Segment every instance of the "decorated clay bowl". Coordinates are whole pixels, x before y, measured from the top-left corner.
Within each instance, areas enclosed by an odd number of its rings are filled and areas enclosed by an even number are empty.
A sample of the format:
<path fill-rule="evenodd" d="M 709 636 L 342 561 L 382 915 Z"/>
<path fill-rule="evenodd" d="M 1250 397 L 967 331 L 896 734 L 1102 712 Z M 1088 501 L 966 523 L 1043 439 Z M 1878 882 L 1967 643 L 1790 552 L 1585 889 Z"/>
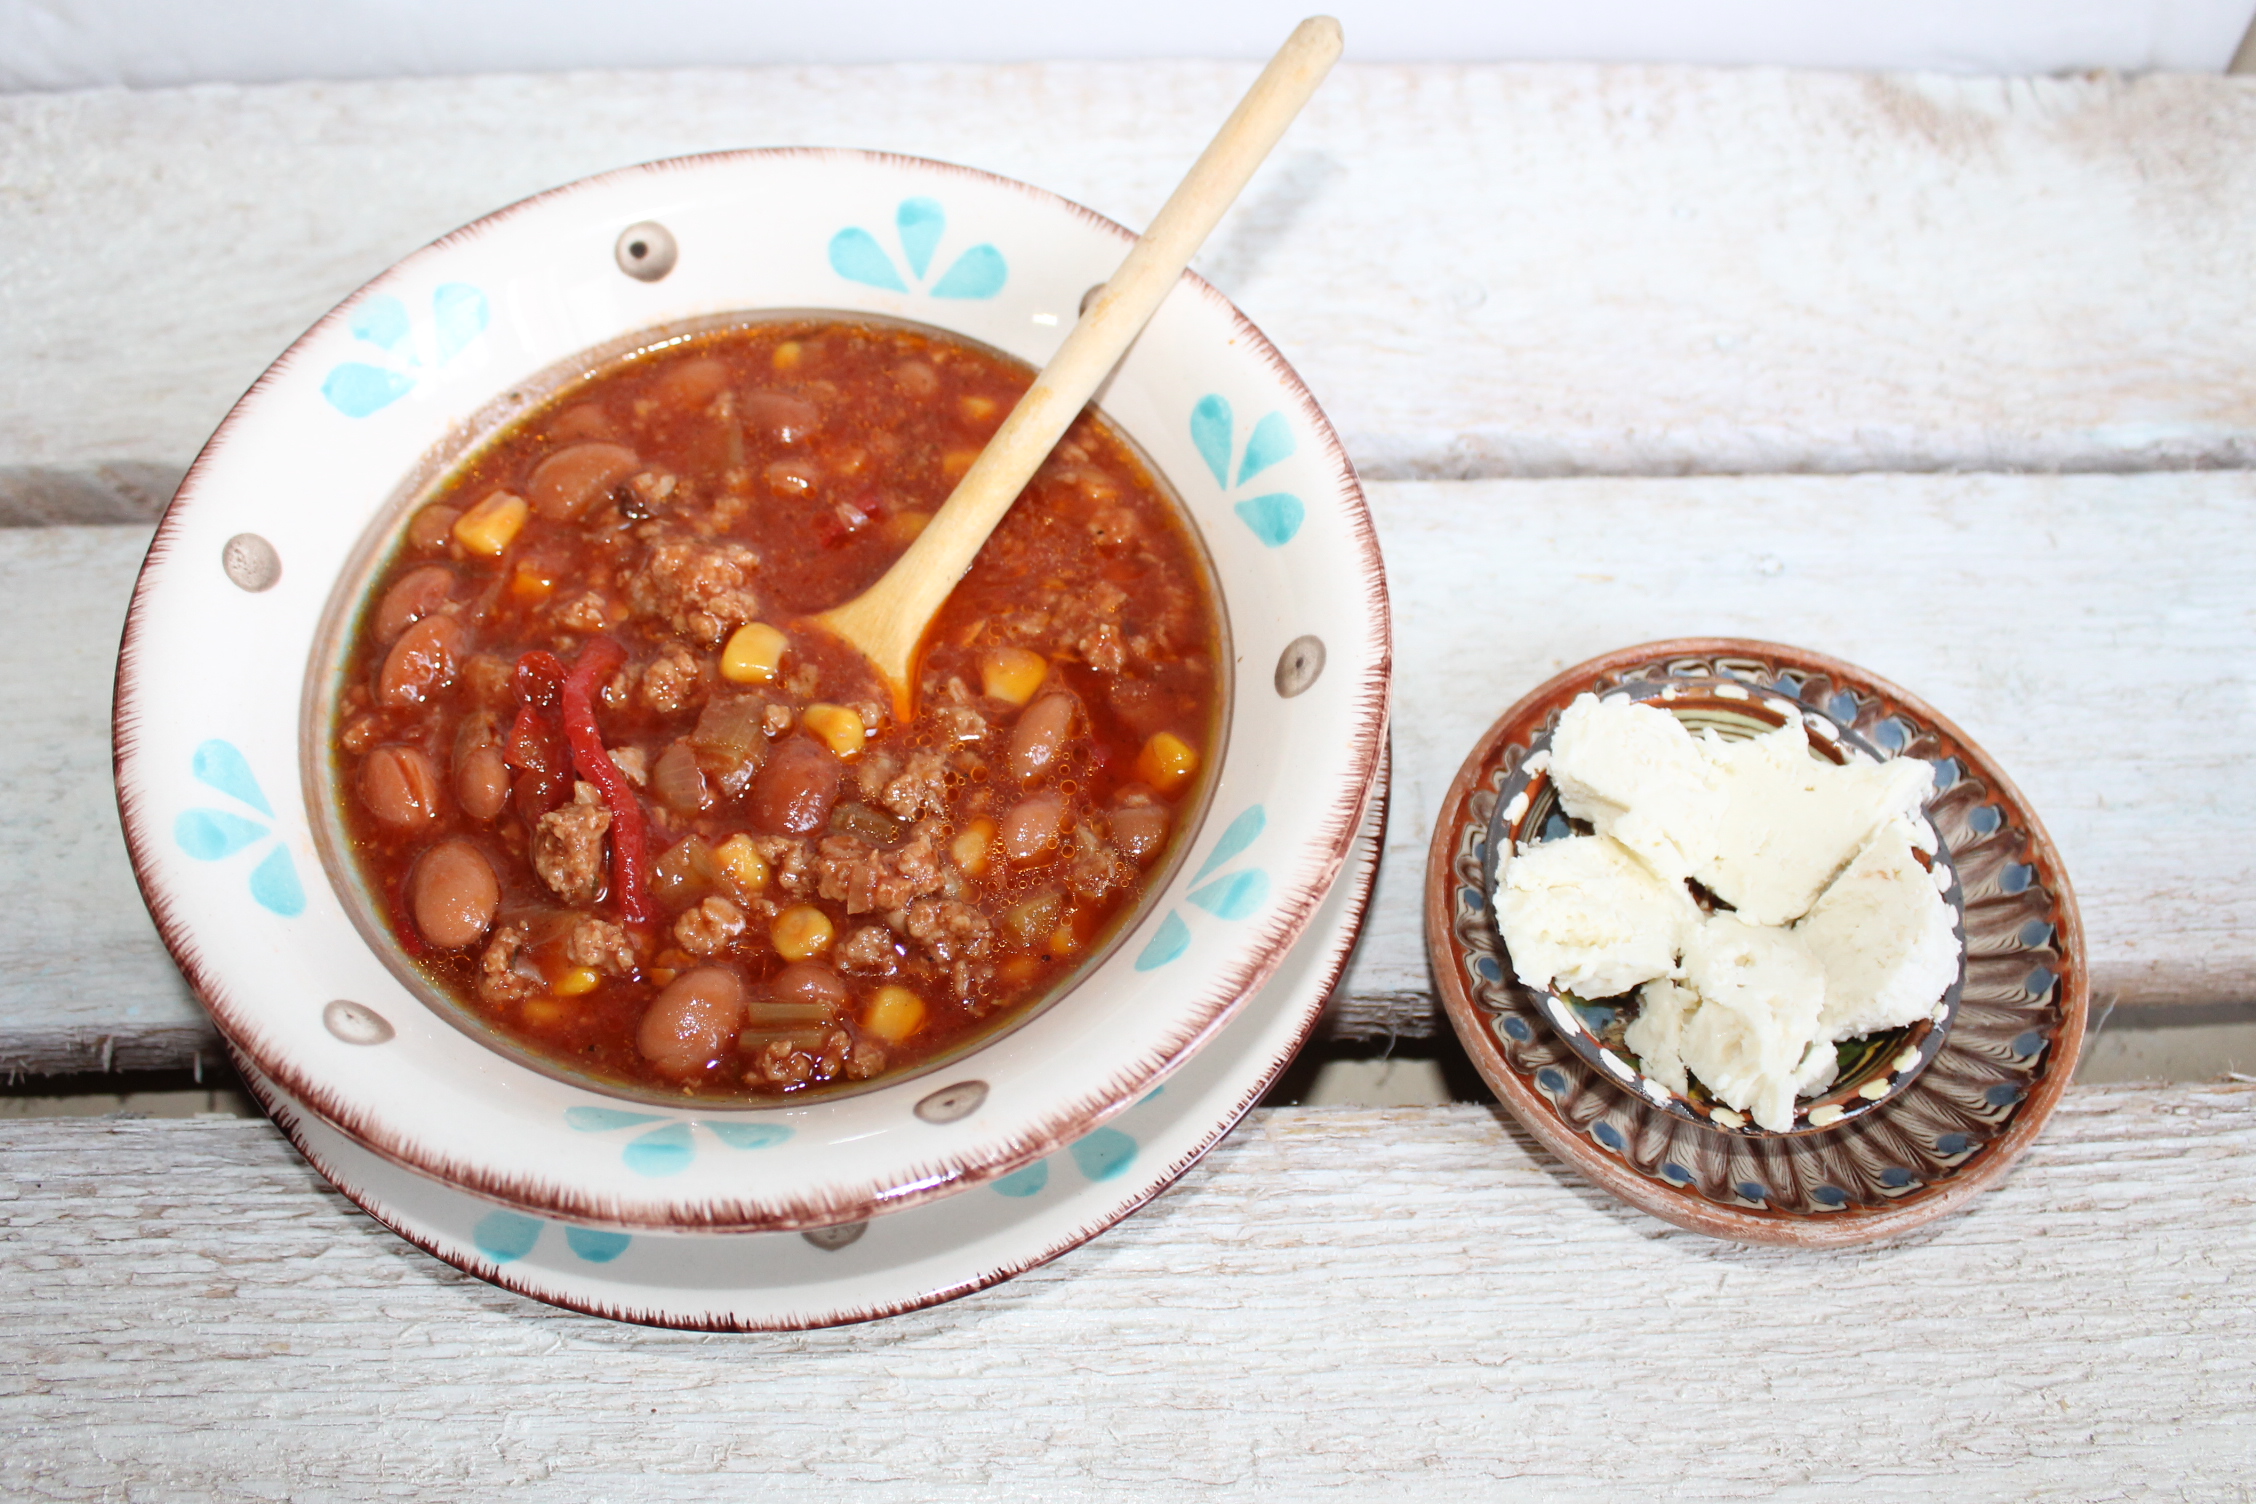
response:
<path fill-rule="evenodd" d="M 1726 741 L 1749 738 L 1799 717 L 1807 728 L 1813 754 L 1835 764 L 1895 756 L 1908 744 L 1902 722 L 1877 714 L 1877 698 L 1828 683 L 1817 707 L 1784 693 L 1766 693 L 1731 678 L 1656 675 L 1625 680 L 1605 690 L 1601 698 L 1639 701 L 1667 709 L 1696 734 L 1709 728 Z M 1939 1000 L 1935 1014 L 1901 1027 L 1842 1042 L 1837 1048 L 1837 1075 L 1825 1092 L 1797 1101 L 1791 1134 L 1821 1131 L 1875 1109 L 1914 1081 L 1942 1048 L 1965 981 L 1963 893 L 1938 830 L 1938 850 L 1929 864 L 1940 892 L 1954 911 L 1961 947 L 1959 975 Z M 1687 1094 L 1647 1074 L 1622 1038 L 1635 1004 L 1624 998 L 1586 999 L 1553 988 L 1542 1005 L 1563 1040 L 1590 1064 L 1672 1114 L 1719 1131 L 1761 1137 L 1774 1133 L 1712 1097 L 1695 1077 Z M 1528 738 L 1529 755 L 1506 784 L 1492 820 L 1484 870 L 1492 917 L 1498 872 L 1506 856 L 1523 845 L 1564 837 L 1583 828 L 1562 809 L 1541 754 L 1549 748 L 1562 706 L 1550 712 Z M 1946 759 L 1937 764 L 1940 800 L 1960 771 Z"/>
<path fill-rule="evenodd" d="M 1361 825 L 1385 744 L 1391 650 L 1383 573 L 1362 495 L 1334 432 L 1278 351 L 1212 287 L 1187 274 L 1103 392 L 1102 411 L 1180 496 L 1208 552 L 1235 667 L 1202 820 L 1181 836 L 1176 864 L 1066 994 L 967 1056 L 852 1096 L 763 1106 L 655 1102 L 529 1064 L 463 1027 L 372 921 L 341 858 L 323 711 L 342 662 L 342 621 L 416 496 L 493 429 L 593 362 L 732 315 L 818 311 L 931 326 L 1040 366 L 1131 243 L 1124 228 L 1055 196 L 985 173 L 901 157 L 780 149 L 659 162 L 579 182 L 500 211 L 409 257 L 348 299 L 288 350 L 226 418 L 165 515 L 138 583 L 119 664 L 116 783 L 134 866 L 164 938 L 231 1046 L 282 1093 L 384 1160 L 531 1215 L 623 1230 L 752 1231 L 841 1225 L 993 1181 L 1046 1156 L 1134 1104 L 1213 1036 L 1276 969 L 1326 895 Z"/>
<path fill-rule="evenodd" d="M 1563 671 L 1506 710 L 1468 753 L 1441 804 L 1428 856 L 1424 923 L 1436 981 L 1451 1024 L 1483 1078 L 1533 1136 L 1592 1181 L 1643 1211 L 1705 1234 L 1751 1242 L 1834 1248 L 1894 1236 L 1969 1204 L 2027 1150 L 2073 1077 L 2086 1027 L 2090 987 L 2080 917 L 2063 863 L 2032 807 L 1997 762 L 1950 720 L 1907 691 L 1852 664 L 1804 649 L 1743 639 L 1696 638 L 1628 647 Z M 1700 687 L 1693 714 L 1736 715 L 1752 731 L 1757 709 L 1816 716 L 1869 755 L 1924 758 L 1936 768 L 1936 792 L 1925 810 L 1941 841 L 1966 948 L 1947 1023 L 1916 1040 L 1925 1061 L 1900 1059 L 1914 1041 L 1889 1039 L 1859 1071 L 1866 1084 L 1887 1083 L 1868 1108 L 1818 1126 L 1803 1119 L 1790 1134 L 1749 1133 L 1728 1128 L 1642 1079 L 1603 1021 L 1517 981 L 1489 905 L 1499 833 L 1542 834 L 1550 818 L 1529 792 L 1528 764 L 1559 714 L 1579 693 L 1657 695 L 1669 684 Z"/>

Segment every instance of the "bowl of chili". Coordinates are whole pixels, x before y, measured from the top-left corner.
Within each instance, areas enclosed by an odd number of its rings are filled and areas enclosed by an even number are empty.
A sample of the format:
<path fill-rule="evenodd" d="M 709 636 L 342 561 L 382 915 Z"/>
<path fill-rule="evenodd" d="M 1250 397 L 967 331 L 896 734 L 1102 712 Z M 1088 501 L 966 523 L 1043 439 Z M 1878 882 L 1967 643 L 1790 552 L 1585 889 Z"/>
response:
<path fill-rule="evenodd" d="M 1337 875 L 1364 815 L 1385 741 L 1391 656 L 1383 572 L 1360 490 L 1335 434 L 1282 355 L 1211 286 L 1188 274 L 935 628 L 917 717 L 896 722 L 804 620 L 883 566 L 1132 239 L 1118 224 L 1039 190 L 965 168 L 869 153 L 776 149 L 648 164 L 570 185 L 496 213 L 411 256 L 344 302 L 275 362 L 206 446 L 161 524 L 136 589 L 117 680 L 117 781 L 130 852 L 159 929 L 230 1045 L 291 1098 L 387 1160 L 520 1210 L 611 1228 L 743 1232 L 842 1224 L 1004 1177 L 1133 1105 L 1209 1040 L 1281 962 Z"/>

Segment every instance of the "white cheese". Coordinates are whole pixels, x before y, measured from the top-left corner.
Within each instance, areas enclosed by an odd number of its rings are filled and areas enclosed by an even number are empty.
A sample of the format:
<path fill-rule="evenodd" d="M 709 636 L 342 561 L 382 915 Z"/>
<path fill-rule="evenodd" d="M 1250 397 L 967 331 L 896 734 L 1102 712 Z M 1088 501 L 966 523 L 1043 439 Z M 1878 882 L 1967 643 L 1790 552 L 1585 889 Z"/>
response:
<path fill-rule="evenodd" d="M 1692 875 L 1750 923 L 1788 924 L 1808 912 L 1820 893 L 1890 819 L 1915 817 L 1932 786 L 1932 769 L 1924 761 L 1909 759 L 1873 764 L 1836 765 L 1812 756 L 1799 719 L 1740 742 L 1695 742 L 1716 768 L 1721 807 L 1709 825 L 1714 839 Z"/>
<path fill-rule="evenodd" d="M 1958 975 L 1960 949 L 1952 909 L 1937 892 L 1927 871 L 1912 854 L 1918 831 L 1899 819 L 1883 830 L 1839 876 L 1793 930 L 1824 971 L 1827 991 L 1820 1024 L 1828 1041 L 1836 1041 L 1909 1024 L 1927 1015 Z"/>
<path fill-rule="evenodd" d="M 1678 883 L 1695 872 L 1702 853 L 1714 844 L 1720 789 L 1715 766 L 1674 715 L 1653 706 L 1629 701 L 1604 702 L 1586 693 L 1568 705 L 1553 733 L 1549 774 L 1569 815 L 1590 821 L 1598 833 L 1619 842 L 1665 882 Z"/>
<path fill-rule="evenodd" d="M 1602 837 L 1580 835 L 1524 847 L 1511 857 L 1500 876 L 1494 904 L 1499 928 L 1521 982 L 1539 990 L 1553 987 L 1588 999 L 1618 995 L 1674 970 L 1686 930 L 1700 921 L 1698 908 L 1681 884 L 1663 884 L 1615 842 Z"/>
<path fill-rule="evenodd" d="M 1824 1000 L 1824 974 L 1792 932 L 1748 924 L 1731 914 L 1717 913 L 1689 935 L 1684 961 L 1684 985 L 1700 999 L 1682 1024 L 1682 1061 L 1719 1100 L 1747 1113 L 1759 1125 L 1777 1132 L 1792 1128 L 1794 1103 L 1803 1075 L 1815 1073 L 1822 1060 L 1812 1060 L 1812 1046 Z"/>

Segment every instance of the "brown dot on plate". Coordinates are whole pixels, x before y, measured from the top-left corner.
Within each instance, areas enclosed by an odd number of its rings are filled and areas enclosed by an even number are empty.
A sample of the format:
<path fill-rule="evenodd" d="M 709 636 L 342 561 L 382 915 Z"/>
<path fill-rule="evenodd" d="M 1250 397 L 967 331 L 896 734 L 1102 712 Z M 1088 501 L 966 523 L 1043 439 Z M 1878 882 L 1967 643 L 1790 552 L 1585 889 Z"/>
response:
<path fill-rule="evenodd" d="M 1321 675 L 1326 664 L 1326 649 L 1321 639 L 1312 633 L 1297 638 L 1284 649 L 1275 668 L 1274 687 L 1281 698 L 1293 698 L 1311 688 Z"/>
<path fill-rule="evenodd" d="M 333 1036 L 346 1043 L 357 1045 L 374 1045 L 386 1042 L 394 1037 L 395 1031 L 384 1017 L 366 1006 L 349 1000 L 338 999 L 327 1004 L 323 1011 L 323 1024 Z"/>
<path fill-rule="evenodd" d="M 232 582 L 247 592 L 258 593 L 269 589 L 279 580 L 282 566 L 277 552 L 267 540 L 254 533 L 241 533 L 231 537 L 223 547 L 222 557 L 223 569 Z"/>
<path fill-rule="evenodd" d="M 637 280 L 652 282 L 662 279 L 672 270 L 678 257 L 678 248 L 674 238 L 664 226 L 655 222 L 645 221 L 630 226 L 620 234 L 615 246 L 615 258 L 621 270 Z"/>
<path fill-rule="evenodd" d="M 833 1252 L 841 1250 L 859 1240 L 866 1231 L 868 1224 L 866 1220 L 834 1226 L 804 1230 L 803 1235 L 806 1241 L 823 1250 Z"/>
<path fill-rule="evenodd" d="M 927 1095 L 916 1104 L 914 1111 L 919 1118 L 934 1124 L 952 1123 L 968 1116 L 982 1105 L 989 1092 L 988 1084 L 977 1079 L 958 1082 Z"/>

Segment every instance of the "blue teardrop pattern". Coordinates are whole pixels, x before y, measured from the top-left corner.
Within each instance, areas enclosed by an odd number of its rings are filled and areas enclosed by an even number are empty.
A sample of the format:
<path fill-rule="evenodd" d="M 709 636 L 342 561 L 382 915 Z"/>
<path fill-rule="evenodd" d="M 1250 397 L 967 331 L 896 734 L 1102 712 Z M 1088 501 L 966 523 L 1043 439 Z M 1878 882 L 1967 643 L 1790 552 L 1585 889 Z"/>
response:
<path fill-rule="evenodd" d="M 1252 916 L 1268 903 L 1273 886 L 1267 871 L 1257 866 L 1226 872 L 1210 883 L 1204 880 L 1246 852 L 1266 830 L 1265 806 L 1254 804 L 1242 811 L 1225 829 L 1193 877 L 1187 901 L 1194 908 L 1226 921 L 1239 922 Z M 1136 971 L 1149 972 L 1173 963 L 1189 950 L 1195 936 L 1180 910 L 1169 909 L 1134 963 Z"/>
<path fill-rule="evenodd" d="M 1116 1128 L 1101 1127 L 1071 1145 L 1069 1151 L 1079 1169 L 1091 1181 L 1100 1182 L 1118 1177 L 1128 1169 L 1135 1159 L 1138 1146 L 1133 1138 Z"/>
<path fill-rule="evenodd" d="M 354 339 L 370 347 L 367 358 L 339 362 L 325 376 L 320 390 L 331 406 L 348 418 L 368 418 L 398 402 L 437 369 L 457 360 L 485 331 L 491 320 L 490 302 L 483 290 L 466 283 L 445 283 L 433 289 L 427 326 L 419 338 L 415 319 L 401 300 L 387 293 L 372 296 L 353 312 L 347 326 Z"/>
<path fill-rule="evenodd" d="M 1224 492 L 1241 488 L 1256 476 L 1292 457 L 1299 447 L 1290 423 L 1281 412 L 1270 412 L 1256 422 L 1239 457 L 1235 484 L 1229 479 L 1235 432 L 1234 413 L 1227 398 L 1212 392 L 1195 403 L 1188 421 L 1192 443 Z M 1231 508 L 1257 539 L 1270 548 L 1283 547 L 1297 536 L 1306 518 L 1306 507 L 1297 495 L 1287 491 L 1274 491 L 1238 500 Z"/>
<path fill-rule="evenodd" d="M 306 895 L 290 854 L 274 829 L 274 810 L 241 751 L 229 741 L 214 738 L 201 743 L 190 756 L 190 773 L 196 780 L 266 817 L 261 821 L 233 811 L 203 807 L 189 808 L 176 816 L 173 829 L 175 844 L 192 860 L 218 863 L 270 841 L 274 841 L 248 873 L 248 890 L 253 901 L 278 917 L 293 918 L 305 912 Z"/>
<path fill-rule="evenodd" d="M 956 300 L 985 300 L 997 296 L 1008 282 L 1009 265 L 998 247 L 982 241 L 961 251 L 935 281 L 926 282 L 947 229 L 947 211 L 937 199 L 911 196 L 896 206 L 893 229 L 900 249 L 899 263 L 867 228 L 852 225 L 838 230 L 827 243 L 827 259 L 834 273 L 848 280 L 888 292 L 907 293 L 920 286 L 928 296 Z"/>
<path fill-rule="evenodd" d="M 993 1182 L 992 1187 L 999 1194 L 1016 1199 L 1028 1198 L 1038 1194 L 1047 1186 L 1050 1177 L 1047 1160 L 1041 1160 L 1026 1166 Z"/>
<path fill-rule="evenodd" d="M 610 1263 L 622 1255 L 632 1243 L 630 1234 L 568 1226 L 564 1229 L 566 1244 L 574 1254 L 585 1262 L 600 1264 Z"/>
<path fill-rule="evenodd" d="M 505 1210 L 495 1210 L 480 1220 L 471 1233 L 472 1244 L 477 1251 L 498 1265 L 518 1261 L 530 1255 L 537 1246 L 547 1224 L 537 1218 Z M 566 1245 L 575 1256 L 588 1263 L 606 1264 L 614 1261 L 627 1251 L 633 1240 L 629 1234 L 567 1226 L 564 1230 Z"/>
<path fill-rule="evenodd" d="M 565 1126 L 582 1133 L 611 1133 L 644 1128 L 622 1147 L 622 1161 L 632 1172 L 650 1178 L 664 1178 L 684 1172 L 696 1159 L 700 1128 L 729 1148 L 752 1152 L 788 1142 L 796 1132 L 791 1126 L 779 1123 L 668 1119 L 660 1114 L 589 1105 L 575 1105 L 564 1109 Z"/>

